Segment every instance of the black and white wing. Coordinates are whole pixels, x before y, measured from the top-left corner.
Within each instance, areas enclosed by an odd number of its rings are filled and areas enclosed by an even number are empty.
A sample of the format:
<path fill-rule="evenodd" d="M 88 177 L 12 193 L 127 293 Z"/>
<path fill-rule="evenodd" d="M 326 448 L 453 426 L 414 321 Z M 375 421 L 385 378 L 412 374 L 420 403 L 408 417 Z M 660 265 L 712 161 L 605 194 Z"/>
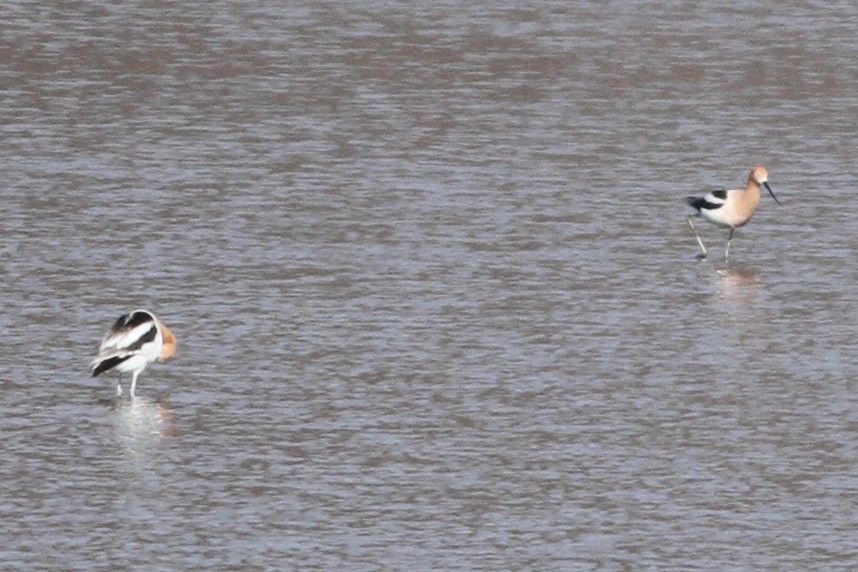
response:
<path fill-rule="evenodd" d="M 705 196 L 701 197 L 689 196 L 687 199 L 688 204 L 693 208 L 699 211 L 703 209 L 711 210 L 720 208 L 726 203 L 727 199 L 728 190 L 723 189 L 719 189 L 708 192 Z"/>
<path fill-rule="evenodd" d="M 137 310 L 136 311 L 123 315 L 117 320 L 107 333 L 101 343 L 98 356 L 92 361 L 92 375 L 96 376 L 117 366 L 123 362 L 147 349 L 147 345 L 157 340 L 158 332 L 154 316 L 147 311 Z"/>

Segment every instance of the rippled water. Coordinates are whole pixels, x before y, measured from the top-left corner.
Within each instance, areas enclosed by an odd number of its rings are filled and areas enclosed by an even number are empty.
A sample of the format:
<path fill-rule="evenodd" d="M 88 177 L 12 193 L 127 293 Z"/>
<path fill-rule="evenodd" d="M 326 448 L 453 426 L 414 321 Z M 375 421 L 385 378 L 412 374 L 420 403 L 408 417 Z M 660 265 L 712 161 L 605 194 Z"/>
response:
<path fill-rule="evenodd" d="M 360 4 L 212 2 L 197 6 L 169 2 L 7 3 L 0 32 L 0 143 L 3 297 L 0 414 L 0 561 L 9 569 L 587 570 L 643 569 L 760 570 L 856 569 L 856 474 L 856 226 L 849 202 L 854 192 L 858 9 L 848 2 L 710 3 L 666 2 L 397 3 L 383 0 Z M 88 362 L 115 317 L 139 306 L 158 312 L 180 340 L 176 359 L 143 372 L 136 402 L 112 403 L 115 377 L 88 378 Z M 729 265 L 719 259 L 726 232 L 698 224 L 712 257 L 699 263 L 683 197 L 714 186 L 741 186 L 753 164 L 766 164 L 781 206 L 764 196 L 758 215 L 734 237 Z"/>

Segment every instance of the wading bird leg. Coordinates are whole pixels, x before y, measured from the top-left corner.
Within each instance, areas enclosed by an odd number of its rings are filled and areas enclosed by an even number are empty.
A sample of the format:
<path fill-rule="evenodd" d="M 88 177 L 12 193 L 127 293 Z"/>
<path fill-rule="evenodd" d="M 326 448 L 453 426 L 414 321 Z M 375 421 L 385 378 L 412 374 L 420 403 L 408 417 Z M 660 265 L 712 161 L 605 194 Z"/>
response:
<path fill-rule="evenodd" d="M 694 216 L 699 216 L 697 215 L 690 215 L 687 219 L 688 224 L 692 230 L 696 239 L 701 247 L 701 254 L 698 255 L 698 259 L 705 259 L 707 255 L 706 249 L 693 224 L 691 220 Z"/>

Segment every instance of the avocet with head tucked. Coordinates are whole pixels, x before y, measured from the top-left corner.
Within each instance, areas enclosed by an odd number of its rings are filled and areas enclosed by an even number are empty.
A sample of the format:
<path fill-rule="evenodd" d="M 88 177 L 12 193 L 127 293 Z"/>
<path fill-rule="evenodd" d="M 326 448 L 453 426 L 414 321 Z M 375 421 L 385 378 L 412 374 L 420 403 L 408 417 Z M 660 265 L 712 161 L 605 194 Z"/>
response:
<path fill-rule="evenodd" d="M 166 361 L 174 355 L 177 347 L 177 340 L 169 328 L 150 311 L 139 309 L 121 316 L 109 330 L 101 343 L 97 357 L 93 360 L 91 368 L 93 377 L 110 370 L 115 370 L 120 373 L 132 372 L 132 379 L 129 396 L 134 397 L 137 379 L 139 375 L 150 363 Z M 122 396 L 121 378 L 117 386 L 117 395 Z"/>
<path fill-rule="evenodd" d="M 764 166 L 756 166 L 751 170 L 746 187 L 742 189 L 712 191 L 702 197 L 687 197 L 688 204 L 698 211 L 686 218 L 700 246 L 702 251 L 698 258 L 705 259 L 708 253 L 691 221 L 693 217 L 704 217 L 710 222 L 719 226 L 730 229 L 725 252 L 725 260 L 729 255 L 730 242 L 736 228 L 743 226 L 751 219 L 759 204 L 761 196 L 760 187 L 764 186 L 779 205 L 780 203 L 768 183 L 768 172 Z"/>

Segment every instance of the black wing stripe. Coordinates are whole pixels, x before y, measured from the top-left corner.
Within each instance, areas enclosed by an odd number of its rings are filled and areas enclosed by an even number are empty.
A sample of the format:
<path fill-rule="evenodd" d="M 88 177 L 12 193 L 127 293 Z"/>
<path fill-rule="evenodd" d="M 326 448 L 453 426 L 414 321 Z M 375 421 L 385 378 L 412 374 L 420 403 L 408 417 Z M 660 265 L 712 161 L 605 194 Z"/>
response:
<path fill-rule="evenodd" d="M 723 206 L 723 203 L 714 204 L 707 201 L 703 198 L 695 197 L 687 197 L 687 203 L 693 208 L 699 211 L 702 209 L 716 209 Z"/>
<path fill-rule="evenodd" d="M 138 351 L 144 344 L 152 341 L 156 339 L 157 334 L 157 330 L 156 325 L 152 324 L 151 328 L 135 342 L 131 344 L 125 349 L 130 352 Z"/>
<path fill-rule="evenodd" d="M 96 364 L 92 371 L 92 377 L 95 377 L 102 373 L 111 369 L 117 366 L 131 357 L 129 354 L 125 356 L 118 356 L 107 359 Z"/>
<path fill-rule="evenodd" d="M 130 313 L 121 315 L 111 328 L 108 335 L 123 331 L 127 331 L 147 322 L 152 321 L 152 317 L 146 312 L 140 311 Z"/>
<path fill-rule="evenodd" d="M 138 311 L 130 314 L 127 318 L 127 328 L 131 329 L 149 321 L 152 321 L 152 316 L 148 312 Z"/>
<path fill-rule="evenodd" d="M 702 209 L 710 210 L 719 208 L 723 206 L 725 202 L 717 203 L 708 202 L 705 197 L 699 197 L 689 196 L 686 200 L 691 207 L 699 211 Z M 726 202 L 728 190 L 720 189 L 711 191 L 708 193 L 719 199 Z"/>

